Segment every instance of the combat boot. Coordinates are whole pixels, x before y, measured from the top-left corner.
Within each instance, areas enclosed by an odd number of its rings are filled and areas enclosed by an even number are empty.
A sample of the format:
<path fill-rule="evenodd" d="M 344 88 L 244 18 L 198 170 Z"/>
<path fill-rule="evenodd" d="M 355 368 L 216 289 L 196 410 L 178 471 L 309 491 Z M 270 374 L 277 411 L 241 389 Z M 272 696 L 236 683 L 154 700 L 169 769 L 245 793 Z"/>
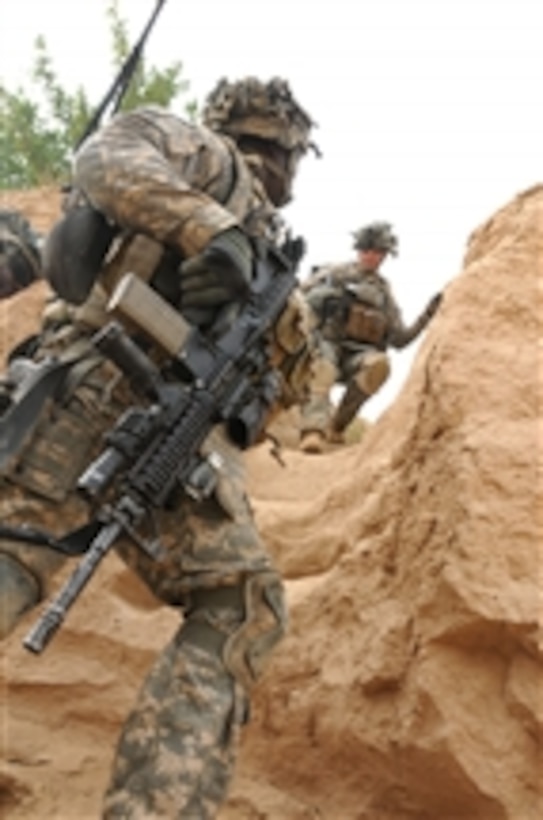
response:
<path fill-rule="evenodd" d="M 315 430 L 311 430 L 302 434 L 300 445 L 300 450 L 305 453 L 312 454 L 320 454 L 324 451 L 326 443 L 326 437 L 323 431 Z"/>
<path fill-rule="evenodd" d="M 328 441 L 335 443 L 340 443 L 344 442 L 343 433 L 349 425 L 355 418 L 359 410 L 369 396 L 354 382 L 350 382 L 331 420 L 328 435 Z"/>

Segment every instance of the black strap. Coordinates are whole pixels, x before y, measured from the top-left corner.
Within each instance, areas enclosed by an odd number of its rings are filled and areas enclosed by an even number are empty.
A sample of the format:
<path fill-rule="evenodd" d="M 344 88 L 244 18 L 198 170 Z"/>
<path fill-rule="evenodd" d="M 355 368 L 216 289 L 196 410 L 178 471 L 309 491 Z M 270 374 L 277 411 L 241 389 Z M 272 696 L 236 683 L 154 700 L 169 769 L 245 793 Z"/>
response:
<path fill-rule="evenodd" d="M 59 538 L 44 530 L 29 527 L 25 525 L 15 526 L 0 524 L 0 538 L 25 543 L 36 546 L 43 546 L 48 547 L 68 556 L 76 556 L 84 553 L 102 526 L 100 522 L 93 521 Z"/>

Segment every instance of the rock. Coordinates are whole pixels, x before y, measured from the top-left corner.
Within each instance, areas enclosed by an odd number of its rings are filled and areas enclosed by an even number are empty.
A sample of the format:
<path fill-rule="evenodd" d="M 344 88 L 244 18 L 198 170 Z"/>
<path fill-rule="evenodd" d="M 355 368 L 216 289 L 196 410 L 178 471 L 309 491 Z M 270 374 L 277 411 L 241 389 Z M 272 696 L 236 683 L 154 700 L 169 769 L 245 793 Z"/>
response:
<path fill-rule="evenodd" d="M 355 445 L 315 458 L 287 448 L 284 468 L 272 458 L 268 442 L 248 453 L 249 491 L 261 531 L 287 580 L 291 627 L 257 692 L 229 802 L 220 813 L 220 820 L 535 820 L 543 815 L 541 745 L 543 732 L 541 598 L 541 400 L 540 391 L 543 254 L 543 186 L 521 193 L 472 234 L 466 252 L 464 268 L 446 290 L 444 301 L 421 346 L 401 395 Z M 176 614 L 152 603 L 116 557 L 110 556 L 72 611 L 54 643 L 39 659 L 23 651 L 20 641 L 35 616 L 31 614 L 4 646 L 5 661 L 0 673 L 5 699 L 5 759 L 1 803 L 9 820 L 97 817 L 116 738 L 146 669 L 177 626 Z M 44 295 L 33 289 L 18 297 L 17 333 L 31 330 Z M 14 310 L 8 301 L 4 322 Z"/>

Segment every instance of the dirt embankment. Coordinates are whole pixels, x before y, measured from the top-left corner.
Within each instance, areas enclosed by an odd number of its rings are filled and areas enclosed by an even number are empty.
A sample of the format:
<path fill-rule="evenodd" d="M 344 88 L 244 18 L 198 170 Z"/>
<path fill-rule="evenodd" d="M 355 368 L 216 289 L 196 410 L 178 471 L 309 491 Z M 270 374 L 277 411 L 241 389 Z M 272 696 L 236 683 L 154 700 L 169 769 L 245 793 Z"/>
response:
<path fill-rule="evenodd" d="M 286 578 L 291 618 L 290 632 L 256 693 L 252 722 L 244 734 L 239 769 L 221 820 L 535 820 L 543 816 L 541 746 L 543 738 L 542 653 L 541 344 L 543 260 L 543 186 L 520 195 L 471 235 L 463 269 L 447 289 L 444 302 L 422 345 L 402 394 L 359 444 L 322 457 L 286 450 L 286 468 L 276 464 L 265 445 L 249 453 L 250 493 L 260 528 Z M 30 615 L 3 648 L 3 815 L 10 820 L 79 820 L 97 818 L 116 737 L 144 673 L 177 624 L 173 612 L 157 608 L 122 564 L 111 556 L 72 612 L 55 642 L 42 657 L 28 656 L 20 641 L 36 614 Z M 44 293 L 40 285 L 0 306 L 4 344 L 31 328 Z M 43 229 L 45 198 L 14 198 Z"/>

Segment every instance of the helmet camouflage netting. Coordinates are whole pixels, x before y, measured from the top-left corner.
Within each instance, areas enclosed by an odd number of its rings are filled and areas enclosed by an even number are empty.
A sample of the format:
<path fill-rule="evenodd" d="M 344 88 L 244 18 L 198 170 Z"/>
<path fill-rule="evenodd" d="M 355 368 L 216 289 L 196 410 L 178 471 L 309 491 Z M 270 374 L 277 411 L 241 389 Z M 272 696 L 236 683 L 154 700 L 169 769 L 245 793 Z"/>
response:
<path fill-rule="evenodd" d="M 236 82 L 230 82 L 225 78 L 221 79 L 216 87 L 208 96 L 203 112 L 203 121 L 205 125 L 215 131 L 223 133 L 237 140 L 241 135 L 253 136 L 274 141 L 287 150 L 299 149 L 305 153 L 313 145 L 309 140 L 309 133 L 314 123 L 310 117 L 294 98 L 286 80 L 276 77 L 265 84 L 252 76 Z"/>
<path fill-rule="evenodd" d="M 357 250 L 375 250 L 384 251 L 395 256 L 398 254 L 398 240 L 392 229 L 392 225 L 387 222 L 376 221 L 359 229 L 353 233 L 354 241 L 354 248 Z"/>

